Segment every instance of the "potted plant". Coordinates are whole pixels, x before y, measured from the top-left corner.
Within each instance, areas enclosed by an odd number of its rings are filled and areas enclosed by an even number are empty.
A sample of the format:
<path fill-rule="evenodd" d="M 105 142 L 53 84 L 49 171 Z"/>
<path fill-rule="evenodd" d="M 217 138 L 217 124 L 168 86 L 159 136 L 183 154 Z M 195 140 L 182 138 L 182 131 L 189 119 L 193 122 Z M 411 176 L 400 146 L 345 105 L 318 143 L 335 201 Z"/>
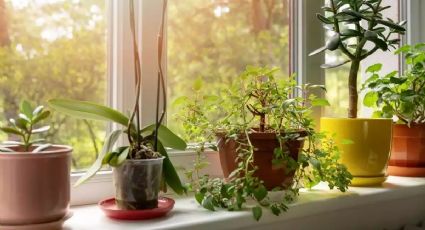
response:
<path fill-rule="evenodd" d="M 158 94 L 156 107 L 157 115 L 155 124 L 142 128 L 140 121 L 141 108 L 140 104 L 141 92 L 141 66 L 135 29 L 134 0 L 130 4 L 130 18 L 133 43 L 133 55 L 135 63 L 135 81 L 136 97 L 132 113 L 129 117 L 108 107 L 89 102 L 59 99 L 49 101 L 50 106 L 57 110 L 82 119 L 93 119 L 110 121 L 122 126 L 122 128 L 111 132 L 106 139 L 103 148 L 96 161 L 83 177 L 78 180 L 76 185 L 81 184 L 95 174 L 104 165 L 113 166 L 113 174 L 116 191 L 115 200 L 118 207 L 123 210 L 140 210 L 158 208 L 158 193 L 161 187 L 161 178 L 165 183 L 162 189 L 166 189 L 165 185 L 169 186 L 178 194 L 182 194 L 185 190 L 168 156 L 166 147 L 181 150 L 186 150 L 186 143 L 162 124 L 166 110 L 166 102 L 164 80 L 161 66 L 162 46 L 163 22 L 160 30 L 158 46 L 158 60 L 159 66 L 157 90 Z M 123 133 L 128 141 L 128 145 L 113 147 L 118 138 Z M 163 111 L 159 113 L 160 97 L 160 91 L 163 96 Z"/>
<path fill-rule="evenodd" d="M 3 143 L 0 148 L 0 195 L 3 199 L 0 203 L 0 225 L 33 225 L 59 221 L 65 217 L 68 213 L 70 198 L 70 165 L 72 148 L 67 146 L 47 144 L 41 144 L 46 140 L 42 139 L 34 139 L 34 136 L 42 134 L 48 131 L 51 126 L 39 126 L 51 114 L 41 106 L 33 108 L 29 102 L 23 101 L 20 107 L 20 112 L 18 117 L 9 121 L 10 125 L 0 128 L 0 130 L 8 134 L 17 139 L 20 138 L 20 141 L 8 141 Z"/>
<path fill-rule="evenodd" d="M 205 208 L 211 210 L 218 208 L 225 208 L 231 211 L 241 210 L 250 199 L 254 199 L 258 203 L 252 207 L 253 216 L 258 220 L 262 214 L 262 207 L 270 209 L 276 216 L 287 209 L 287 205 L 298 193 L 300 187 L 311 187 L 322 181 L 328 182 L 330 188 L 337 188 L 342 191 L 346 190 L 351 180 L 351 176 L 345 167 L 338 163 L 338 150 L 330 139 L 325 140 L 323 135 L 315 132 L 313 121 L 310 116 L 312 106 L 328 105 L 327 101 L 309 93 L 314 89 L 324 87 L 317 85 L 306 85 L 299 87 L 293 79 L 275 78 L 276 69 L 248 67 L 246 71 L 218 96 L 203 95 L 201 90 L 200 83 L 195 83 L 195 88 L 194 98 L 183 97 L 176 100 L 175 104 L 183 107 L 178 116 L 186 132 L 186 139 L 198 142 L 196 150 L 198 157 L 194 163 L 194 169 L 187 172 L 190 183 L 190 188 L 195 191 L 195 199 Z M 217 137 L 220 160 L 225 179 L 213 178 L 203 175 L 201 171 L 206 165 L 203 154 L 206 148 L 216 148 L 209 143 Z M 277 199 L 268 196 L 268 191 L 284 190 L 287 194 Z M 299 92 L 300 97 L 293 97 L 294 90 Z"/>
<path fill-rule="evenodd" d="M 393 138 L 391 156 L 388 170 L 390 175 L 421 177 L 425 176 L 425 44 L 421 43 L 413 46 L 408 45 L 401 47 L 395 54 L 404 54 L 407 66 L 407 71 L 403 74 L 399 76 L 397 71 L 392 72 L 384 76 L 380 76 L 378 73 L 381 69 L 382 65 L 378 64 L 369 68 L 372 75 L 365 84 L 364 87 L 369 90 L 364 99 L 364 104 L 375 109 L 374 117 L 398 118 L 393 127 Z"/>
<path fill-rule="evenodd" d="M 383 6 L 382 0 L 362 0 L 358 1 L 348 0 L 330 0 L 330 4 L 323 7 L 325 15 L 317 14 L 318 19 L 323 23 L 325 28 L 334 34 L 327 42 L 325 46 L 311 53 L 310 56 L 320 53 L 326 50 L 333 51 L 338 49 L 348 58 L 341 62 L 323 64 L 321 68 L 335 68 L 351 62 L 348 82 L 349 98 L 348 118 L 321 118 L 321 130 L 336 134 L 336 140 L 343 153 L 341 157 L 342 163 L 346 165 L 354 178 L 351 185 L 365 186 L 384 182 L 386 178 L 386 170 L 390 153 L 392 129 L 392 119 L 364 119 L 357 118 L 358 109 L 358 96 L 357 81 L 361 61 L 379 50 L 388 51 L 390 47 L 394 48 L 401 41 L 393 35 L 405 34 L 404 22 L 397 23 L 389 19 L 384 19 L 383 13 L 391 6 Z M 348 139 L 351 145 L 343 145 Z M 367 43 L 374 44 L 369 49 Z"/>

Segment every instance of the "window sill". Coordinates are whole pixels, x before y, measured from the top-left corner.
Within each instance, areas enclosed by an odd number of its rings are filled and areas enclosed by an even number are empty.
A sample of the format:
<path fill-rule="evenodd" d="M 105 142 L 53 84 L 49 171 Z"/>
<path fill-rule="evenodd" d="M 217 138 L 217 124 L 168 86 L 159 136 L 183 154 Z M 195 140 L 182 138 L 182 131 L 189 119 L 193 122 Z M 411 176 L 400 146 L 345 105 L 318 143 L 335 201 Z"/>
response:
<path fill-rule="evenodd" d="M 270 212 L 264 212 L 263 218 L 259 222 L 253 221 L 250 211 L 236 212 L 219 211 L 213 212 L 207 211 L 197 205 L 196 201 L 190 197 L 177 199 L 174 210 L 165 218 L 146 221 L 116 221 L 107 218 L 96 205 L 78 206 L 72 208 L 74 216 L 64 224 L 66 230 L 104 229 L 113 230 L 152 229 L 233 229 L 256 229 L 260 227 L 264 229 L 398 229 L 407 224 L 416 224 L 425 218 L 425 178 L 412 178 L 390 177 L 382 187 L 368 188 L 351 187 L 348 193 L 340 193 L 336 191 L 331 191 L 323 184 L 318 185 L 311 191 L 302 191 L 298 200 L 293 204 L 288 212 L 278 217 L 273 216 Z"/>

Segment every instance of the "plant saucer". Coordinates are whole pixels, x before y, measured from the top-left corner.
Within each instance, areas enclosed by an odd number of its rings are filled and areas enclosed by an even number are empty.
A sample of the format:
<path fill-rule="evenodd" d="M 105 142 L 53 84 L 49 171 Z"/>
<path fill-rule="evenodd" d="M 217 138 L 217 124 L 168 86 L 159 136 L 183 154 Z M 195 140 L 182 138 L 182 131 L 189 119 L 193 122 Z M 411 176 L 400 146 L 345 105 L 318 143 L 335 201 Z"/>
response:
<path fill-rule="evenodd" d="M 144 220 L 157 218 L 165 216 L 169 212 L 173 209 L 175 202 L 173 199 L 165 197 L 160 197 L 158 200 L 158 207 L 153 209 L 139 210 L 125 210 L 121 209 L 116 205 L 115 198 L 111 198 L 100 201 L 98 204 L 101 209 L 108 217 L 113 219 L 128 220 Z"/>
<path fill-rule="evenodd" d="M 62 229 L 62 227 L 65 221 L 72 217 L 73 213 L 72 212 L 68 212 L 62 219 L 52 222 L 36 224 L 22 225 L 0 225 L 0 230 L 58 230 Z"/>

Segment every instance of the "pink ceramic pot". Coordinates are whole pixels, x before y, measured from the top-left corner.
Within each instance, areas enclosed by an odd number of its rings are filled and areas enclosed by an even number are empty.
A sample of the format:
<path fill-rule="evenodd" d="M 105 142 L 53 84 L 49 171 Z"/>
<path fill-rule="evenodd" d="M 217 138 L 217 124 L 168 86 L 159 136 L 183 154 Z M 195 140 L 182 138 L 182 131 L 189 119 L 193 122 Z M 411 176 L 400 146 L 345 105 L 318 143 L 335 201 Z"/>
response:
<path fill-rule="evenodd" d="M 17 151 L 12 153 L 0 153 L 0 225 L 23 225 L 52 222 L 61 219 L 67 214 L 70 200 L 70 165 L 72 148 L 65 146 L 55 145 L 40 153 L 27 153 L 23 152 L 18 148 L 11 148 Z"/>

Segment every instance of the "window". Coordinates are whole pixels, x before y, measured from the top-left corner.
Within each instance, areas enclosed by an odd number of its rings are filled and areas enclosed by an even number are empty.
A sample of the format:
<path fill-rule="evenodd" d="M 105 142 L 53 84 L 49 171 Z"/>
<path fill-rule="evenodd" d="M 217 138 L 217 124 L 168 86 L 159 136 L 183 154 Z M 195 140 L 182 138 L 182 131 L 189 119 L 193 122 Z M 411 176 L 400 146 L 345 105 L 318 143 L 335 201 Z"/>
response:
<path fill-rule="evenodd" d="M 25 98 L 43 104 L 49 99 L 59 97 L 93 101 L 104 104 L 109 104 L 121 111 L 126 112 L 131 108 L 134 102 L 131 53 L 132 48 L 129 28 L 128 1 L 108 0 L 0 0 L 0 123 L 15 114 L 20 100 Z M 329 116 L 346 116 L 347 94 L 346 80 L 348 65 L 325 73 L 326 79 L 318 67 L 323 61 L 341 58 L 339 53 L 329 53 L 321 57 L 308 57 L 308 53 L 323 45 L 323 30 L 315 17 L 323 2 L 307 0 L 294 1 L 252 0 L 235 1 L 231 0 L 169 0 L 167 23 L 167 55 L 168 125 L 178 133 L 178 124 L 172 119 L 177 110 L 172 106 L 172 101 L 191 92 L 192 82 L 199 77 L 206 82 L 205 90 L 210 94 L 229 83 L 248 65 L 264 65 L 281 67 L 281 76 L 287 76 L 292 70 L 297 72 L 301 83 L 327 84 L 328 98 L 333 106 L 324 112 Z M 136 3 L 137 11 L 139 46 L 142 57 L 143 93 L 142 102 L 143 109 L 142 120 L 145 125 L 151 123 L 155 117 L 154 109 L 156 81 L 156 42 L 159 26 L 162 0 L 141 0 Z M 53 126 L 47 138 L 54 143 L 70 144 L 74 147 L 73 172 L 82 171 L 92 163 L 101 145 L 107 126 L 102 122 L 87 122 L 55 114 L 52 118 Z M 90 182 L 72 190 L 73 204 L 84 204 L 96 202 L 100 197 L 112 196 L 113 191 L 111 172 L 102 172 Z M 0 139 L 12 138 L 0 133 Z M 381 60 L 378 54 L 371 63 Z M 74 179 L 79 175 L 73 174 Z"/>
<path fill-rule="evenodd" d="M 105 0 L 0 0 L 0 123 L 16 115 L 21 100 L 26 99 L 38 104 L 46 105 L 47 101 L 52 98 L 69 98 L 94 101 L 104 104 L 106 100 L 106 37 Z M 95 160 L 105 133 L 105 123 L 77 120 L 55 112 L 51 118 L 51 129 L 45 137 L 50 143 L 71 145 L 74 149 L 72 163 L 73 171 L 84 170 Z M 15 139 L 2 133 L 0 139 Z"/>
<path fill-rule="evenodd" d="M 168 11 L 167 51 L 168 55 L 167 66 L 167 74 L 169 105 L 168 110 L 168 125 L 177 132 L 181 131 L 172 116 L 177 112 L 172 105 L 172 101 L 181 96 L 191 96 L 193 82 L 200 77 L 205 82 L 203 90 L 208 91 L 207 94 L 213 94 L 222 88 L 227 86 L 244 70 L 247 65 L 280 67 L 282 76 L 289 76 L 290 56 L 290 33 L 289 0 L 277 1 L 258 1 L 252 0 L 242 1 L 220 0 L 203 1 L 195 0 L 185 0 L 183 5 L 180 0 L 170 0 Z"/>

